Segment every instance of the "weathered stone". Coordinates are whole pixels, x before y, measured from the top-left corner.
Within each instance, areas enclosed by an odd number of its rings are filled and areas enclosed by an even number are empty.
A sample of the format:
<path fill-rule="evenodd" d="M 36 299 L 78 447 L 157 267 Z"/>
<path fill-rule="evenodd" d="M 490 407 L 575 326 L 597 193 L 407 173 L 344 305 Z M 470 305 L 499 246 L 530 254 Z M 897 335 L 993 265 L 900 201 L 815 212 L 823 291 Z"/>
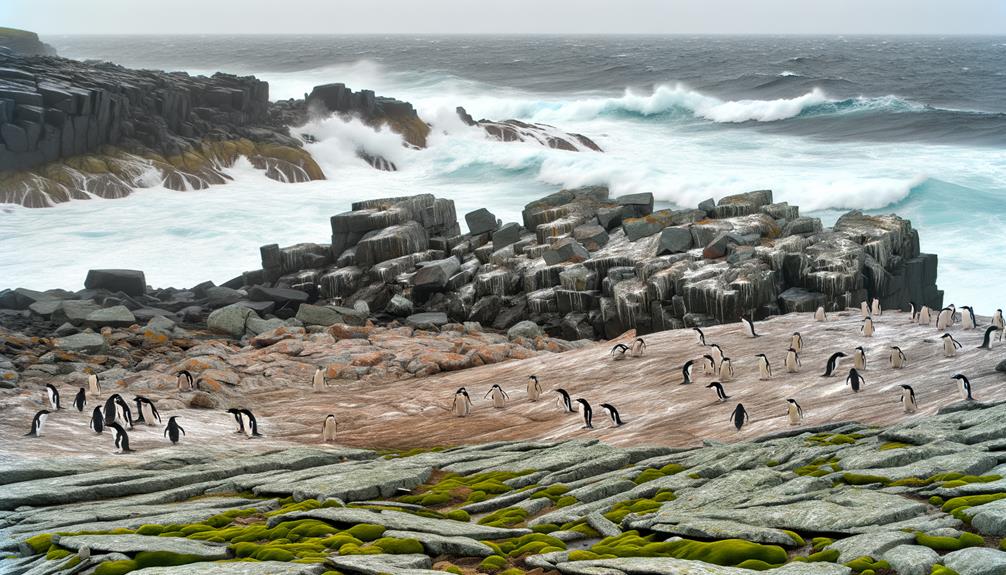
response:
<path fill-rule="evenodd" d="M 802 288 L 797 287 L 793 287 L 784 291 L 779 297 L 780 306 L 784 313 L 815 312 L 818 307 L 826 305 L 826 296 L 820 293 L 808 291 Z"/>
<path fill-rule="evenodd" d="M 693 244 L 692 232 L 688 228 L 678 227 L 667 227 L 662 230 L 657 247 L 657 255 L 662 255 L 679 253 L 687 251 L 692 248 Z"/>
<path fill-rule="evenodd" d="M 587 250 L 592 252 L 599 250 L 607 244 L 609 240 L 609 236 L 604 227 L 596 224 L 586 224 L 575 227 L 573 231 L 573 238 L 580 242 Z"/>
<path fill-rule="evenodd" d="M 933 565 L 940 562 L 940 557 L 936 551 L 925 546 L 908 544 L 896 546 L 884 552 L 880 558 L 888 562 L 899 575 L 930 575 Z"/>
<path fill-rule="evenodd" d="M 652 213 L 654 200 L 652 193 L 639 193 L 622 196 L 615 198 L 615 202 L 621 207 L 621 213 L 623 218 L 640 218 Z"/>
<path fill-rule="evenodd" d="M 451 537 L 415 531 L 401 531 L 392 529 L 385 532 L 382 536 L 389 537 L 418 540 L 423 546 L 427 554 L 433 557 L 443 555 L 454 556 L 487 557 L 494 554 L 494 550 L 487 545 L 471 538 L 458 536 Z M 379 504 L 386 504 L 384 501 Z"/>
<path fill-rule="evenodd" d="M 424 263 L 414 275 L 412 279 L 415 290 L 421 294 L 427 295 L 434 292 L 443 290 L 446 287 L 448 280 L 460 270 L 461 266 L 457 258 L 452 256 L 444 259 L 432 261 Z"/>
<path fill-rule="evenodd" d="M 207 304 L 211 307 L 215 308 L 230 305 L 242 300 L 245 296 L 240 292 L 234 289 L 222 286 L 212 286 L 205 289 L 205 296 L 207 300 Z"/>
<path fill-rule="evenodd" d="M 363 575 L 383 575 L 391 573 L 406 575 L 417 575 L 437 572 L 429 570 L 432 565 L 432 561 L 428 556 L 421 554 L 378 554 L 374 555 L 333 555 L 328 558 L 327 565 L 346 572 Z"/>
<path fill-rule="evenodd" d="M 239 338 L 244 335 L 248 319 L 253 315 L 257 316 L 253 310 L 240 305 L 234 304 L 212 311 L 207 319 L 207 327 L 212 331 L 229 335 L 236 338 Z"/>
<path fill-rule="evenodd" d="M 296 512 L 269 518 L 269 525 L 272 526 L 284 521 L 308 518 L 317 519 L 339 525 L 350 525 L 363 523 L 381 525 L 391 529 L 406 531 L 415 531 L 450 537 L 467 537 L 472 539 L 495 540 L 521 536 L 531 532 L 527 529 L 507 529 L 449 520 L 428 518 L 398 511 L 385 511 L 377 512 L 364 509 L 348 508 L 323 508 L 302 512 Z"/>
<path fill-rule="evenodd" d="M 707 259 L 717 259 L 723 257 L 727 254 L 728 247 L 732 244 L 737 245 L 745 242 L 735 234 L 730 232 L 724 232 L 717 235 L 703 250 L 703 257 Z"/>
<path fill-rule="evenodd" d="M 310 295 L 300 290 L 285 288 L 273 288 L 265 286 L 257 285 L 252 287 L 248 291 L 248 297 L 253 301 L 261 301 L 274 302 L 278 307 L 287 306 L 295 307 L 309 300 Z"/>
<path fill-rule="evenodd" d="M 356 258 L 360 265 L 369 266 L 395 258 L 422 251 L 428 249 L 428 236 L 426 231 L 419 222 L 411 221 L 404 224 L 392 226 L 379 230 L 369 232 L 361 239 L 356 248 Z"/>
<path fill-rule="evenodd" d="M 206 561 L 225 559 L 230 556 L 226 546 L 207 543 L 180 537 L 153 537 L 131 534 L 119 535 L 86 535 L 60 536 L 58 542 L 60 546 L 75 550 L 86 547 L 93 552 L 112 552 L 132 554 L 145 551 L 158 551 L 197 556 Z"/>
<path fill-rule="evenodd" d="M 507 336 L 512 340 L 521 337 L 532 340 L 542 335 L 542 329 L 533 321 L 526 320 L 518 323 L 512 327 L 507 332 Z"/>
<path fill-rule="evenodd" d="M 133 313 L 129 309 L 121 305 L 92 311 L 86 318 L 86 323 L 95 326 L 127 327 L 136 323 L 136 319 Z"/>
<path fill-rule="evenodd" d="M 1006 552 L 988 548 L 975 547 L 952 552 L 943 557 L 943 565 L 953 570 L 960 575 L 1000 575 L 1006 572 Z"/>
<path fill-rule="evenodd" d="M 496 216 L 483 207 L 465 215 L 465 219 L 471 235 L 478 235 L 496 230 L 498 223 Z"/>
<path fill-rule="evenodd" d="M 56 339 L 55 346 L 63 350 L 87 354 L 96 354 L 104 352 L 107 348 L 107 343 L 102 335 L 93 333 L 81 333 Z"/>
<path fill-rule="evenodd" d="M 554 566 L 564 575 L 752 575 L 753 570 L 736 567 L 725 567 L 703 562 L 671 558 L 633 557 L 629 558 L 606 559 L 568 562 L 560 562 Z M 793 562 L 777 568 L 760 571 L 760 573 L 772 575 L 848 575 L 852 572 L 849 567 L 824 562 L 810 563 Z"/>
<path fill-rule="evenodd" d="M 446 313 L 442 312 L 425 312 L 408 316 L 405 321 L 406 324 L 419 329 L 435 329 L 448 323 L 449 321 Z"/>
<path fill-rule="evenodd" d="M 564 238 L 552 245 L 551 248 L 542 253 L 542 257 L 547 265 L 551 266 L 566 262 L 572 262 L 577 263 L 589 259 L 590 255 L 587 249 L 585 248 L 572 238 Z"/>
<path fill-rule="evenodd" d="M 868 534 L 857 535 L 841 539 L 825 548 L 839 551 L 838 563 L 846 563 L 860 557 L 866 556 L 879 558 L 886 552 L 894 547 L 909 545 L 915 542 L 915 533 L 910 533 L 895 531 L 887 532 L 872 532 Z"/>
<path fill-rule="evenodd" d="M 326 566 L 319 564 L 302 564 L 273 561 L 239 562 L 212 562 L 208 561 L 168 567 L 149 567 L 130 572 L 139 575 L 319 575 L 326 570 Z"/>
<path fill-rule="evenodd" d="M 507 246 L 514 244 L 520 240 L 521 226 L 516 223 L 510 222 L 502 226 L 492 233 L 492 239 L 493 251 L 497 251 Z"/>
<path fill-rule="evenodd" d="M 300 305 L 295 318 L 307 325 L 315 325 L 328 326 L 344 322 L 344 316 L 331 307 L 314 305 L 305 303 Z"/>
<path fill-rule="evenodd" d="M 62 321 L 66 321 L 74 325 L 82 325 L 90 314 L 95 311 L 102 309 L 99 305 L 92 300 L 68 300 L 64 301 L 62 306 L 55 311 L 52 316 L 54 320 Z"/>
<path fill-rule="evenodd" d="M 788 222 L 783 229 L 782 236 L 785 237 L 796 235 L 813 234 L 822 231 L 822 224 L 820 218 L 800 217 Z"/>
<path fill-rule="evenodd" d="M 114 269 L 89 270 L 85 282 L 85 289 L 106 289 L 112 292 L 122 292 L 132 296 L 139 296 L 144 294 L 146 290 L 146 285 L 144 273 L 138 270 Z"/>
<path fill-rule="evenodd" d="M 596 217 L 599 225 L 607 231 L 610 231 L 620 226 L 622 221 L 622 206 L 607 208 L 599 208 L 596 213 Z"/>
<path fill-rule="evenodd" d="M 389 301 L 385 308 L 385 312 L 394 316 L 401 317 L 407 317 L 413 313 L 414 306 L 412 301 L 400 295 L 396 294 Z"/>

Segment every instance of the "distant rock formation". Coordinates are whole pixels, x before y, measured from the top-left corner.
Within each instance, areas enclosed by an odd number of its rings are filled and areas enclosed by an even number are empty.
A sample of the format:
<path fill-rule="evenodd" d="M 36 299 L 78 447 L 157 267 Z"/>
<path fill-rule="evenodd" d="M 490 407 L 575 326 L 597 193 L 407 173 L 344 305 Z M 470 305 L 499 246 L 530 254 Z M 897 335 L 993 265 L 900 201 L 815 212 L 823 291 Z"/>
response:
<path fill-rule="evenodd" d="M 35 55 L 52 56 L 56 56 L 56 50 L 50 45 L 40 41 L 36 33 L 24 30 L 0 27 L 0 54 L 31 56 Z"/>
<path fill-rule="evenodd" d="M 430 130 L 429 125 L 419 118 L 418 114 L 410 103 L 387 97 L 377 97 L 371 89 L 354 92 L 341 83 L 334 83 L 314 87 L 312 91 L 305 99 L 309 109 L 356 116 L 368 124 L 377 127 L 386 125 L 393 131 L 400 134 L 407 143 L 417 148 L 425 148 Z"/>
<path fill-rule="evenodd" d="M 551 125 L 525 122 L 513 119 L 497 121 L 483 119 L 475 121 L 465 108 L 458 106 L 456 110 L 457 114 L 466 125 L 481 127 L 491 138 L 504 142 L 535 142 L 547 147 L 569 151 L 577 151 L 586 150 L 598 152 L 603 152 L 602 148 L 589 138 L 581 134 L 564 132 Z"/>

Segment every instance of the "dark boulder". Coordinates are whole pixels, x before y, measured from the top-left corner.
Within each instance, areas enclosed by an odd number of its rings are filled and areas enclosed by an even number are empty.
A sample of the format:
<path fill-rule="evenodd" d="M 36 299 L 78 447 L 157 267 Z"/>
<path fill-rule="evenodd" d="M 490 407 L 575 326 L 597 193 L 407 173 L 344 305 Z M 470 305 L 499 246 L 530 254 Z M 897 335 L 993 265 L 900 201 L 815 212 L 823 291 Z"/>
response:
<path fill-rule="evenodd" d="M 145 294 L 146 286 L 144 272 L 139 270 L 117 269 L 100 269 L 89 271 L 85 280 L 85 289 L 105 289 L 112 292 L 122 292 L 130 296 L 139 296 Z"/>
<path fill-rule="evenodd" d="M 481 208 L 465 215 L 466 224 L 468 225 L 470 234 L 475 235 L 491 232 L 497 228 L 498 222 L 495 216 L 485 208 Z"/>
<path fill-rule="evenodd" d="M 657 255 L 662 255 L 679 253 L 687 251 L 693 247 L 693 239 L 691 230 L 685 227 L 668 227 L 662 229 L 657 248 Z"/>

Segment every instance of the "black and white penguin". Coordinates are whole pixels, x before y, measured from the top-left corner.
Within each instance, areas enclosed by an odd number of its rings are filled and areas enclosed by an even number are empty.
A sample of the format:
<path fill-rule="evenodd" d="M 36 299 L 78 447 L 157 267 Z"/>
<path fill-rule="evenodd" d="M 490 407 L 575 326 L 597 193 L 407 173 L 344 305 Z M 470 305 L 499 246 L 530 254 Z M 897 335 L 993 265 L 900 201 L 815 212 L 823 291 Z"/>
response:
<path fill-rule="evenodd" d="M 918 314 L 917 319 L 918 317 L 917 324 L 924 326 L 930 326 L 932 322 L 931 311 L 928 306 L 922 306 Z"/>
<path fill-rule="evenodd" d="M 760 380 L 767 380 L 772 378 L 772 372 L 770 362 L 765 354 L 757 354 L 758 359 L 759 377 Z"/>
<path fill-rule="evenodd" d="M 862 346 L 858 346 L 854 351 L 853 356 L 854 363 L 854 367 L 859 370 L 865 370 L 866 368 L 867 357 L 865 351 L 865 350 Z"/>
<path fill-rule="evenodd" d="M 963 310 L 962 319 L 962 329 L 968 330 L 975 329 L 978 325 L 974 313 L 972 306 L 962 306 L 961 309 Z"/>
<path fill-rule="evenodd" d="M 889 360 L 892 368 L 897 369 L 903 368 L 907 362 L 907 357 L 899 346 L 892 346 Z"/>
<path fill-rule="evenodd" d="M 501 409 L 505 407 L 505 403 L 509 398 L 508 394 L 497 384 L 493 384 L 493 385 L 484 397 L 484 399 L 488 399 L 491 395 L 493 406 L 497 409 Z"/>
<path fill-rule="evenodd" d="M 539 399 L 543 392 L 537 377 L 534 375 L 528 376 L 527 387 L 527 392 L 531 402 L 535 402 Z"/>
<path fill-rule="evenodd" d="M 788 373 L 797 373 L 802 365 L 800 360 L 798 351 L 792 347 L 788 349 L 784 364 Z"/>
<path fill-rule="evenodd" d="M 466 417 L 470 414 L 472 403 L 466 388 L 462 387 L 456 391 L 452 404 L 451 410 L 454 415 L 458 417 Z"/>
<path fill-rule="evenodd" d="M 825 308 L 823 306 L 819 306 L 816 311 L 814 317 L 816 322 L 825 322 L 827 319 Z"/>
<path fill-rule="evenodd" d="M 590 405 L 584 398 L 579 398 L 575 401 L 582 405 L 582 414 L 585 425 L 584 425 L 583 429 L 593 429 L 592 422 L 592 409 Z"/>
<path fill-rule="evenodd" d="M 868 317 L 864 319 L 861 331 L 864 337 L 872 337 L 875 331 L 874 323 L 872 317 Z"/>
<path fill-rule="evenodd" d="M 941 330 L 945 330 L 952 326 L 954 322 L 954 318 L 956 314 L 956 307 L 951 303 L 950 305 L 942 309 L 937 318 L 937 329 Z"/>
<path fill-rule="evenodd" d="M 801 353 L 803 349 L 803 342 L 802 335 L 798 332 L 794 332 L 791 337 L 790 348 L 794 349 L 797 353 Z"/>
<path fill-rule="evenodd" d="M 624 424 L 617 409 L 612 405 L 607 403 L 603 403 L 600 407 L 607 413 L 612 423 L 611 427 L 619 427 Z"/>
<path fill-rule="evenodd" d="M 1004 320 L 1002 309 L 997 309 L 992 318 L 992 325 L 1000 329 L 999 335 L 1000 333 L 999 339 L 1002 340 L 1004 331 L 1006 331 L 1006 320 Z"/>
<path fill-rule="evenodd" d="M 646 347 L 646 344 L 644 339 L 638 336 L 634 341 L 631 348 L 631 355 L 634 357 L 640 357 L 644 355 Z"/>
<path fill-rule="evenodd" d="M 969 401 L 973 401 L 974 399 L 972 395 L 972 388 L 969 379 L 962 374 L 957 373 L 951 378 L 958 381 L 960 394 L 963 400 Z"/>
<path fill-rule="evenodd" d="M 241 416 L 240 410 L 236 408 L 230 408 L 226 411 L 234 417 L 236 424 L 236 429 L 234 433 L 244 433 L 244 427 L 243 420 Z"/>
<path fill-rule="evenodd" d="M 117 421 L 131 428 L 133 427 L 132 413 L 129 407 L 121 396 L 117 393 L 109 396 L 104 405 L 104 419 L 106 427 L 113 422 Z"/>
<path fill-rule="evenodd" d="M 86 405 L 86 393 L 84 388 L 80 386 L 79 390 L 74 399 L 74 406 L 79 412 L 83 412 L 84 408 Z"/>
<path fill-rule="evenodd" d="M 137 410 L 139 414 L 139 418 L 135 422 L 142 422 L 149 426 L 153 426 L 162 422 L 161 418 L 154 403 L 149 399 L 143 396 L 135 396 L 134 399 L 137 405 Z"/>
<path fill-rule="evenodd" d="M 194 388 L 194 379 L 191 373 L 186 370 L 181 370 L 176 375 L 176 385 L 178 391 L 192 391 Z"/>
<path fill-rule="evenodd" d="M 134 451 L 130 448 L 128 435 L 125 429 L 117 422 L 108 423 L 108 427 L 112 430 L 114 439 L 114 445 L 116 448 L 118 454 L 126 453 Z"/>
<path fill-rule="evenodd" d="M 177 444 L 180 439 L 179 433 L 185 436 L 185 430 L 178 424 L 176 420 L 178 416 L 171 416 L 166 427 L 163 435 L 169 438 L 172 444 Z"/>
<path fill-rule="evenodd" d="M 312 383 L 312 389 L 316 392 L 320 392 L 325 390 L 327 386 L 325 375 L 325 368 L 322 366 L 317 366 L 316 370 L 313 376 Z"/>
<path fill-rule="evenodd" d="M 755 338 L 760 336 L 757 334 L 755 329 L 755 325 L 752 319 L 741 317 L 740 319 L 742 324 L 744 328 L 745 334 L 750 338 Z"/>
<path fill-rule="evenodd" d="M 255 437 L 259 437 L 262 435 L 258 432 L 257 423 L 257 419 L 251 411 L 245 408 L 239 410 L 245 434 L 248 438 Z"/>
<path fill-rule="evenodd" d="M 698 327 L 692 327 L 693 331 L 696 333 L 697 341 L 699 345 L 704 347 L 706 344 L 704 332 Z"/>
<path fill-rule="evenodd" d="M 962 349 L 963 345 L 955 339 L 950 333 L 945 333 L 941 338 L 943 341 L 945 357 L 955 357 L 957 349 Z"/>
<path fill-rule="evenodd" d="M 841 359 L 848 356 L 843 352 L 836 352 L 830 356 L 826 364 L 826 371 L 822 375 L 822 377 L 831 377 L 835 375 Z"/>
<path fill-rule="evenodd" d="M 100 397 L 101 392 L 100 383 L 99 377 L 94 372 L 89 372 L 87 378 L 88 385 L 89 391 L 92 397 L 96 398 Z"/>
<path fill-rule="evenodd" d="M 46 420 L 50 412 L 44 409 L 37 411 L 33 418 L 30 431 L 24 436 L 41 437 Z"/>
<path fill-rule="evenodd" d="M 105 427 L 105 423 L 101 407 L 97 406 L 93 409 L 91 418 L 89 422 L 89 428 L 96 433 L 102 433 Z"/>
<path fill-rule="evenodd" d="M 712 388 L 716 391 L 717 397 L 720 402 L 725 402 L 730 396 L 726 395 L 725 391 L 721 383 L 713 381 L 704 387 L 708 388 Z"/>
<path fill-rule="evenodd" d="M 800 424 L 804 418 L 804 413 L 801 406 L 797 403 L 796 399 L 786 399 L 787 403 L 787 412 L 789 424 L 794 426 Z"/>
<path fill-rule="evenodd" d="M 918 315 L 919 311 L 919 307 L 917 305 L 914 301 L 909 301 L 909 307 L 910 321 L 913 323 L 917 322 Z"/>
<path fill-rule="evenodd" d="M 731 358 L 723 357 L 719 365 L 718 375 L 721 381 L 726 382 L 731 381 L 734 377 L 734 369 L 732 366 Z"/>
<path fill-rule="evenodd" d="M 703 361 L 703 373 L 707 375 L 714 374 L 716 373 L 716 363 L 712 355 L 706 354 L 702 357 Z"/>
<path fill-rule="evenodd" d="M 748 413 L 741 403 L 738 403 L 731 415 L 730 419 L 738 431 L 740 431 L 745 423 L 750 420 L 750 418 Z"/>
<path fill-rule="evenodd" d="M 870 311 L 868 303 L 865 300 L 861 302 L 861 314 L 863 319 L 865 319 L 870 316 Z"/>
<path fill-rule="evenodd" d="M 725 356 L 721 347 L 717 344 L 712 344 L 708 347 L 710 347 L 709 353 L 713 358 L 714 362 L 717 366 L 720 365 Z"/>
<path fill-rule="evenodd" d="M 614 360 L 624 360 L 625 356 L 629 349 L 625 344 L 619 343 L 614 346 L 611 350 L 611 355 Z"/>
<path fill-rule="evenodd" d="M 46 383 L 46 400 L 50 409 L 57 412 L 60 408 L 60 395 L 57 389 L 50 383 Z"/>
<path fill-rule="evenodd" d="M 686 385 L 692 383 L 691 375 L 693 370 L 694 360 L 689 360 L 682 366 L 681 370 L 683 378 L 681 385 Z"/>
<path fill-rule="evenodd" d="M 902 392 L 900 401 L 902 402 L 905 413 L 915 413 L 917 410 L 917 402 L 914 390 L 910 385 L 903 385 L 899 386 L 902 388 Z"/>
<path fill-rule="evenodd" d="M 849 373 L 846 379 L 846 384 L 851 386 L 853 392 L 858 393 L 862 387 L 865 387 L 865 381 L 856 369 L 857 368 L 850 368 Z"/>
<path fill-rule="evenodd" d="M 335 441 L 337 432 L 338 423 L 334 415 L 335 414 L 328 414 L 323 422 L 321 434 L 323 443 L 329 443 Z"/>
<path fill-rule="evenodd" d="M 984 335 L 983 342 L 978 348 L 983 349 L 990 350 L 992 341 L 992 334 L 1000 329 L 994 325 L 990 325 L 986 330 Z"/>
<path fill-rule="evenodd" d="M 880 300 L 877 298 L 873 298 L 871 308 L 871 315 L 880 317 L 882 314 L 882 310 Z"/>
<path fill-rule="evenodd" d="M 574 412 L 573 408 L 571 398 L 568 392 L 562 388 L 558 388 L 554 391 L 560 395 L 557 399 L 557 405 L 563 409 L 567 413 Z"/>
<path fill-rule="evenodd" d="M 104 404 L 104 420 L 106 425 L 114 421 L 116 417 L 116 407 L 115 398 L 117 394 L 113 394 L 107 398 Z"/>

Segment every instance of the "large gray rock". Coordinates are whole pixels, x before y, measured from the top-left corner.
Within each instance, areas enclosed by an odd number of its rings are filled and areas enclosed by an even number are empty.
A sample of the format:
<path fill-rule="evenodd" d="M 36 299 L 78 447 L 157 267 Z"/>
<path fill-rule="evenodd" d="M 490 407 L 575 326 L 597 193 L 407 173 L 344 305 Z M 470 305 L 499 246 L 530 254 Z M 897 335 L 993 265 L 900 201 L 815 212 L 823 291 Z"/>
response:
<path fill-rule="evenodd" d="M 66 351 L 88 354 L 97 354 L 102 353 L 107 350 L 107 343 L 102 335 L 94 333 L 79 333 L 55 340 L 55 346 Z"/>
<path fill-rule="evenodd" d="M 616 207 L 608 208 L 598 208 L 596 215 L 598 222 L 605 230 L 609 231 L 621 225 L 622 219 L 622 209 L 621 205 Z"/>
<path fill-rule="evenodd" d="M 389 301 L 385 308 L 385 312 L 394 316 L 401 317 L 407 317 L 413 313 L 414 305 L 412 301 L 401 295 L 395 294 Z"/>
<path fill-rule="evenodd" d="M 513 221 L 502 226 L 492 233 L 493 252 L 520 241 L 521 226 Z"/>
<path fill-rule="evenodd" d="M 782 236 L 786 237 L 794 235 L 801 235 L 819 233 L 822 229 L 822 224 L 820 218 L 799 217 L 788 222 L 783 229 Z"/>
<path fill-rule="evenodd" d="M 560 562 L 554 567 L 564 575 L 753 575 L 759 572 L 744 568 L 720 566 L 699 561 L 670 558 L 633 557 L 629 558 L 606 559 L 568 562 Z M 819 562 L 815 563 L 792 562 L 778 568 L 764 570 L 759 573 L 774 575 L 850 575 L 851 569 L 843 565 Z"/>
<path fill-rule="evenodd" d="M 300 305 L 295 318 L 307 325 L 313 325 L 330 326 L 339 323 L 345 323 L 343 315 L 331 307 L 314 305 L 305 303 Z"/>
<path fill-rule="evenodd" d="M 114 269 L 89 270 L 84 284 L 86 289 L 104 289 L 114 292 L 122 292 L 133 297 L 143 295 L 146 290 L 145 274 L 139 270 Z"/>
<path fill-rule="evenodd" d="M 808 312 L 815 312 L 818 307 L 826 305 L 826 297 L 823 293 L 809 291 L 798 287 L 791 287 L 780 294 L 779 299 L 783 313 Z"/>
<path fill-rule="evenodd" d="M 972 527 L 983 535 L 1001 537 L 1006 535 L 1006 500 L 1000 500 L 966 509 L 964 512 L 971 520 Z"/>
<path fill-rule="evenodd" d="M 767 527 L 761 527 L 733 521 L 699 518 L 689 518 L 685 515 L 678 523 L 662 523 L 651 526 L 653 531 L 665 533 L 689 538 L 710 539 L 728 539 L 735 538 L 763 544 L 771 544 L 792 547 L 796 546 L 796 542 L 784 530 Z"/>
<path fill-rule="evenodd" d="M 130 572 L 136 575 L 319 575 L 328 569 L 323 564 L 303 564 L 272 561 L 256 562 L 241 562 L 198 562 L 180 566 L 160 567 L 150 567 Z"/>
<path fill-rule="evenodd" d="M 662 230 L 657 247 L 657 255 L 662 255 L 686 252 L 693 247 L 693 239 L 691 231 L 687 228 L 683 227 L 667 227 Z"/>
<path fill-rule="evenodd" d="M 269 302 L 273 302 L 279 306 L 291 305 L 296 306 L 308 301 L 310 296 L 305 292 L 299 290 L 286 288 L 275 288 L 258 285 L 248 289 L 248 296 L 252 301 Z"/>
<path fill-rule="evenodd" d="M 507 336 L 512 340 L 521 337 L 532 340 L 542 335 L 543 333 L 542 329 L 534 322 L 529 320 L 524 320 L 511 327 L 507 332 Z"/>
<path fill-rule="evenodd" d="M 415 273 L 412 279 L 415 289 L 419 292 L 425 294 L 443 290 L 446 286 L 449 279 L 459 271 L 461 266 L 459 260 L 453 256 L 444 259 L 427 262 Z"/>
<path fill-rule="evenodd" d="M 960 575 L 1003 575 L 1006 571 L 1006 553 L 995 549 L 974 547 L 952 552 L 943 557 L 943 565 L 952 569 Z"/>
<path fill-rule="evenodd" d="M 233 304 L 213 311 L 207 319 L 207 326 L 210 330 L 215 332 L 229 335 L 238 339 L 245 334 L 246 325 L 248 320 L 252 315 L 259 317 L 253 310 L 237 304 Z"/>
<path fill-rule="evenodd" d="M 654 200 L 652 193 L 638 193 L 618 197 L 614 200 L 621 208 L 621 213 L 623 218 L 640 218 L 652 213 Z"/>
<path fill-rule="evenodd" d="M 497 228 L 498 222 L 496 216 L 483 207 L 465 215 L 465 219 L 471 235 L 477 235 L 490 232 Z"/>
<path fill-rule="evenodd" d="M 127 307 L 118 305 L 93 311 L 87 317 L 85 322 L 93 326 L 127 327 L 136 323 L 136 319 L 133 313 Z"/>
<path fill-rule="evenodd" d="M 552 247 L 542 253 L 542 257 L 547 265 L 551 266 L 566 262 L 581 262 L 589 259 L 590 255 L 587 249 L 580 244 L 573 238 L 563 238 L 551 246 Z"/>
<path fill-rule="evenodd" d="M 410 326 L 420 329 L 431 329 L 440 327 L 450 322 L 445 312 L 426 312 L 411 315 L 406 318 L 405 323 Z"/>
<path fill-rule="evenodd" d="M 938 553 L 930 548 L 919 545 L 898 545 L 888 550 L 879 558 L 888 562 L 899 575 L 930 575 L 933 566 L 941 560 Z"/>
<path fill-rule="evenodd" d="M 494 554 L 494 550 L 487 545 L 471 538 L 455 536 L 451 537 L 414 531 L 386 530 L 382 537 L 389 537 L 418 540 L 422 544 L 427 554 L 435 557 L 441 555 L 472 557 L 487 557 Z"/>
<path fill-rule="evenodd" d="M 241 301 L 245 296 L 240 292 L 234 289 L 222 286 L 212 286 L 205 289 L 205 296 L 207 300 L 207 305 L 214 308 L 230 305 Z"/>
<path fill-rule="evenodd" d="M 580 242 L 587 250 L 592 252 L 599 250 L 605 246 L 609 240 L 609 236 L 605 228 L 597 224 L 586 224 L 575 227 L 573 231 L 573 238 Z"/>
<path fill-rule="evenodd" d="M 369 232 L 361 239 L 356 248 L 356 258 L 359 265 L 364 266 L 371 266 L 378 263 L 428 249 L 429 241 L 427 232 L 418 222 L 410 221 L 403 224 L 392 226 L 379 230 Z"/>
<path fill-rule="evenodd" d="M 63 300 L 42 300 L 31 303 L 28 307 L 31 312 L 44 317 L 50 316 L 57 311 L 62 308 Z"/>
<path fill-rule="evenodd" d="M 391 573 L 403 575 L 417 575 L 427 573 L 438 573 L 430 570 L 433 561 L 427 556 L 422 554 L 377 554 L 375 555 L 331 555 L 325 564 L 341 571 L 363 575 L 382 575 Z"/>
<path fill-rule="evenodd" d="M 65 300 L 60 308 L 53 313 L 53 320 L 65 321 L 75 325 L 81 325 L 86 321 L 88 316 L 93 312 L 103 308 L 92 300 Z"/>
<path fill-rule="evenodd" d="M 879 558 L 887 551 L 895 547 L 909 545 L 915 542 L 915 534 L 899 531 L 891 531 L 889 532 L 876 532 L 849 537 L 838 540 L 826 548 L 836 550 L 840 553 L 838 563 L 847 563 L 859 557 L 867 556 L 875 558 Z"/>
<path fill-rule="evenodd" d="M 214 544 L 178 537 L 155 537 L 131 534 L 119 535 L 87 535 L 59 536 L 58 542 L 60 546 L 75 550 L 86 547 L 93 552 L 113 552 L 131 554 L 146 551 L 162 551 L 180 554 L 195 555 L 207 561 L 226 559 L 230 556 L 227 547 L 223 545 Z"/>

